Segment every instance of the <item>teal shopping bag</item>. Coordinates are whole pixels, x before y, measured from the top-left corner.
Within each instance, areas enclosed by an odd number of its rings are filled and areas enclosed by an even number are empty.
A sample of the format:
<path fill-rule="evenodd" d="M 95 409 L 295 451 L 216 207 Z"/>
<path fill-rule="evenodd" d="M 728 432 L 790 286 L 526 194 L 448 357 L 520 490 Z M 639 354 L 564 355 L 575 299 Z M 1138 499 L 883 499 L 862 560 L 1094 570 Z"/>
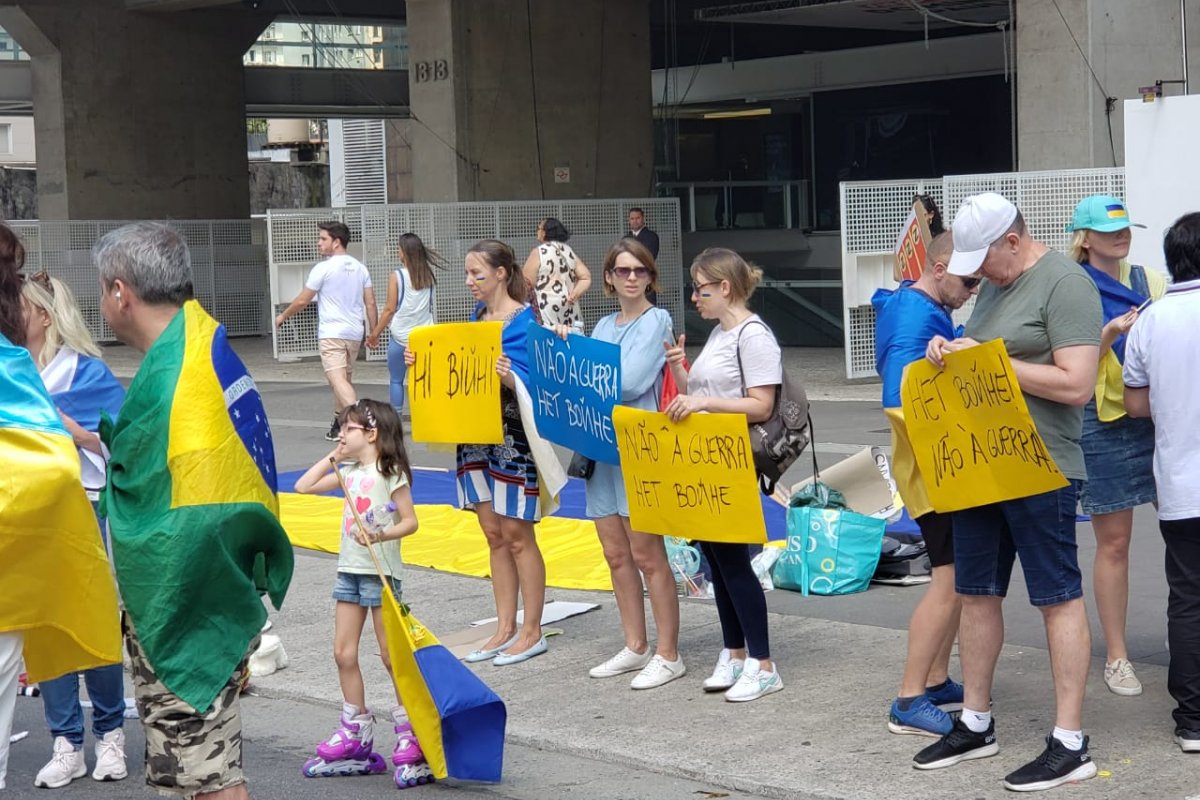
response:
<path fill-rule="evenodd" d="M 841 493 L 818 481 L 800 488 L 791 498 L 787 514 L 788 546 L 773 567 L 772 577 L 776 587 L 800 591 L 804 594 L 831 595 L 855 593 L 866 590 L 878 564 L 886 521 L 865 516 L 849 510 Z"/>

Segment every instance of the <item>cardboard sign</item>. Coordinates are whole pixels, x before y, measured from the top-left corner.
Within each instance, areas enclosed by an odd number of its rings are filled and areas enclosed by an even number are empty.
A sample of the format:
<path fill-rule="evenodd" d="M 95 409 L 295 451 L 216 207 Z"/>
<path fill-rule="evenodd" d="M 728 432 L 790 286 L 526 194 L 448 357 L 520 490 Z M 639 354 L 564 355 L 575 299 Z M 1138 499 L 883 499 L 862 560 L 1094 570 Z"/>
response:
<path fill-rule="evenodd" d="M 925 216 L 926 212 L 920 200 L 915 200 L 896 244 L 893 277 L 898 282 L 904 280 L 916 280 L 920 278 L 926 261 L 927 249 L 931 236 Z"/>
<path fill-rule="evenodd" d="M 412 418 L 412 434 L 414 441 L 437 443 L 494 444 L 503 442 L 500 393 L 501 385 L 495 366 L 501 351 L 502 322 L 471 322 L 467 323 L 448 323 L 417 327 L 411 332 L 408 347 L 416 355 L 416 361 L 408 371 L 407 389 Z"/>
<path fill-rule="evenodd" d="M 672 423 L 665 414 L 617 406 L 613 412 L 622 471 L 629 504 L 631 526 L 637 531 L 714 542 L 765 543 L 766 531 L 745 416 L 740 414 L 692 414 L 680 423 Z"/>
<path fill-rule="evenodd" d="M 912 363 L 905 370 L 902 386 L 903 413 L 914 452 L 934 510 L 948 512 L 1039 494 L 1068 485 L 1034 425 L 1001 339 L 996 340 L 947 355 L 944 370 L 923 359 Z"/>
<path fill-rule="evenodd" d="M 548 329 L 531 322 L 529 326 L 528 341 L 530 352 L 529 386 L 538 433 L 546 439 L 595 460 L 613 464 L 620 463 L 612 421 L 612 409 L 621 398 L 620 346 L 572 333 L 566 342 Z"/>

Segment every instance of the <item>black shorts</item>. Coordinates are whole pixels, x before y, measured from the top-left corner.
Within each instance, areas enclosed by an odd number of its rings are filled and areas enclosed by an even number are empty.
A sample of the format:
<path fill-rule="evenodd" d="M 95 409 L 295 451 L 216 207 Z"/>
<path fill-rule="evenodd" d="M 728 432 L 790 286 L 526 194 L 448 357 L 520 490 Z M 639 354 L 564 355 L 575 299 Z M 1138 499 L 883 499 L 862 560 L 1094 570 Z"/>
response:
<path fill-rule="evenodd" d="M 952 517 L 949 513 L 930 512 L 915 519 L 924 539 L 931 567 L 954 566 L 954 551 Z"/>

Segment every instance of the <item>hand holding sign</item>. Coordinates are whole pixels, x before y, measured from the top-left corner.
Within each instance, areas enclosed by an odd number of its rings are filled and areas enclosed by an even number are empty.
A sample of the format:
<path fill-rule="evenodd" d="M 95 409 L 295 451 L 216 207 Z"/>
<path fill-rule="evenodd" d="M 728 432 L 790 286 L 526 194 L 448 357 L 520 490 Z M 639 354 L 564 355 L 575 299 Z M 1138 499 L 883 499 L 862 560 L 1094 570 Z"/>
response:
<path fill-rule="evenodd" d="M 450 323 L 418 327 L 411 332 L 405 361 L 412 361 L 408 378 L 408 396 L 412 413 L 412 434 L 415 441 L 443 443 L 490 444 L 503 442 L 500 393 L 501 334 L 502 322 L 473 322 L 469 323 Z"/>
<path fill-rule="evenodd" d="M 1049 492 L 1067 485 L 1067 481 L 1054 462 L 1033 422 L 1001 339 L 969 347 L 962 344 L 968 340 L 942 341 L 937 351 L 946 366 L 941 370 L 925 359 L 911 363 L 903 373 L 902 398 L 904 421 L 934 510 L 948 512 Z"/>
<path fill-rule="evenodd" d="M 631 526 L 637 531 L 717 542 L 765 543 L 766 531 L 744 414 L 696 414 L 675 425 L 665 414 L 618 406 L 612 411 L 629 505 Z"/>
<path fill-rule="evenodd" d="M 566 337 L 530 322 L 528 337 L 531 359 L 529 387 L 538 431 L 545 438 L 595 460 L 613 464 L 618 464 L 616 437 L 612 423 L 612 411 L 621 393 L 620 346 L 575 334 Z"/>

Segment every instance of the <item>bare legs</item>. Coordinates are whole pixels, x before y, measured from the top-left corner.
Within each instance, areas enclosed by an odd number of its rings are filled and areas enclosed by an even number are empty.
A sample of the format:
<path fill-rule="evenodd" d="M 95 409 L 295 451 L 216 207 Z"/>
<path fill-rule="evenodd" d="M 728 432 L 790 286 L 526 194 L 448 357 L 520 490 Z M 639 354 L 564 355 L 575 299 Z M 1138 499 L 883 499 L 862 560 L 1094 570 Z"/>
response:
<path fill-rule="evenodd" d="M 1097 543 L 1093 577 L 1095 601 L 1106 645 L 1108 663 L 1128 656 L 1126 646 L 1126 625 L 1128 602 L 1129 570 L 1129 551 L 1132 532 L 1133 510 L 1128 509 L 1107 514 L 1092 514 L 1092 523 Z"/>
<path fill-rule="evenodd" d="M 679 611 L 675 580 L 666 557 L 663 537 L 636 532 L 631 529 L 628 518 L 612 515 L 595 519 L 596 528 L 612 578 L 613 586 L 627 647 L 636 653 L 644 653 L 648 643 L 642 584 L 639 572 L 645 577 L 657 633 L 656 653 L 671 662 L 678 659 Z"/>
<path fill-rule="evenodd" d="M 1082 729 L 1082 708 L 1090 654 L 1090 636 L 1083 600 L 1076 599 L 1053 605 L 1040 607 L 1045 622 L 1056 696 L 1056 726 L 1075 731 Z M 965 685 L 964 707 L 978 711 L 989 709 L 995 667 L 1003 644 L 1004 630 L 1001 597 L 963 595 L 961 599 L 960 655 Z"/>
<path fill-rule="evenodd" d="M 340 413 L 342 409 L 355 404 L 357 400 L 356 392 L 351 382 L 349 371 L 344 368 L 336 368 L 324 372 L 334 396 L 334 413 Z"/>
<path fill-rule="evenodd" d="M 912 615 L 909 628 L 907 658 L 899 695 L 903 697 L 915 697 L 924 693 L 927 686 L 935 686 L 945 681 L 948 676 L 949 659 L 958 628 L 961 605 L 954 587 L 954 565 L 933 567 L 931 583 Z"/>
<path fill-rule="evenodd" d="M 524 620 L 518 639 L 505 653 L 517 655 L 534 646 L 541 638 L 540 622 L 545 600 L 545 565 L 535 539 L 532 522 L 502 516 L 496 513 L 489 503 L 476 503 L 475 509 L 480 526 L 488 541 L 493 590 L 498 618 L 496 634 L 480 649 L 494 649 L 507 643 L 517 632 L 518 590 L 524 602 Z"/>
<path fill-rule="evenodd" d="M 1082 730 L 1082 709 L 1091 654 L 1091 641 L 1084 601 L 1080 598 L 1055 605 L 1040 607 L 1045 622 L 1056 696 L 1056 725 L 1066 730 L 1077 731 Z"/>
<path fill-rule="evenodd" d="M 359 648 L 361 635 L 368 609 L 355 603 L 337 601 L 335 611 L 334 656 L 344 701 L 360 708 L 366 708 L 364 684 L 359 664 Z"/>

